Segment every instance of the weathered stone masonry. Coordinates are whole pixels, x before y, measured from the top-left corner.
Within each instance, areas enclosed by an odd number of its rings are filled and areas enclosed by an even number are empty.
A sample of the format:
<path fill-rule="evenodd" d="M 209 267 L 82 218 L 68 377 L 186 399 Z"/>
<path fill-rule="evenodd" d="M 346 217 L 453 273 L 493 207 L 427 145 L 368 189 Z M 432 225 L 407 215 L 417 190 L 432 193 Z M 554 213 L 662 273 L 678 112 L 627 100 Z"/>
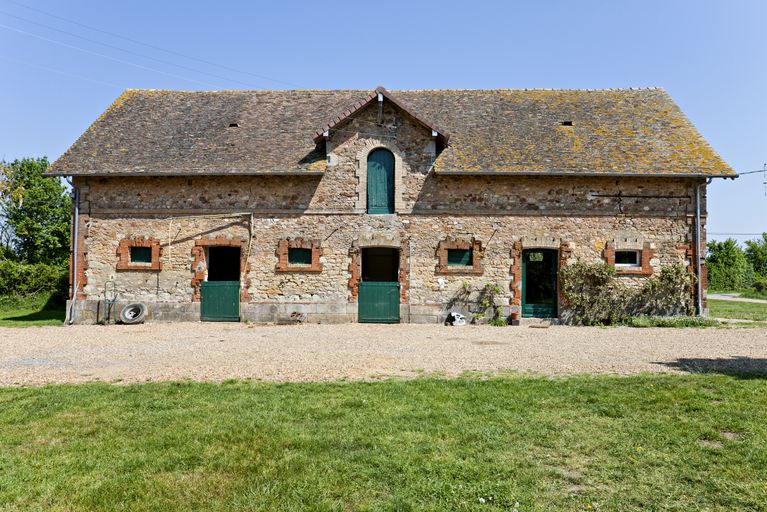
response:
<path fill-rule="evenodd" d="M 137 207 L 130 218 L 91 203 L 81 245 L 82 259 L 87 262 L 86 281 L 81 280 L 82 298 L 98 302 L 105 280 L 116 279 L 121 300 L 153 302 L 195 302 L 199 300 L 199 282 L 204 279 L 204 246 L 229 245 L 241 247 L 244 258 L 250 242 L 250 254 L 243 264 L 243 317 L 258 321 L 272 321 L 293 311 L 309 312 L 310 321 L 354 321 L 356 314 L 356 285 L 359 279 L 359 248 L 373 246 L 388 246 L 400 248 L 400 278 L 404 320 L 439 322 L 445 313 L 444 306 L 466 283 L 477 288 L 491 282 L 501 285 L 506 312 L 517 316 L 520 294 L 519 254 L 522 248 L 549 247 L 559 249 L 562 265 L 577 258 L 595 261 L 604 259 L 615 240 L 629 236 L 654 250 L 648 269 L 657 269 L 660 265 L 681 262 L 690 265 L 691 218 L 688 204 L 678 203 L 674 216 L 658 215 L 656 210 L 669 208 L 663 200 L 657 198 L 652 213 L 631 211 L 621 214 L 593 211 L 574 217 L 569 213 L 579 206 L 576 200 L 559 202 L 563 215 L 549 208 L 547 214 L 497 215 L 465 213 L 404 213 L 400 215 L 320 214 L 310 212 L 254 214 L 251 238 L 250 214 L 236 214 L 226 217 L 201 211 L 199 217 L 177 218 L 155 214 L 161 204 L 145 202 L 143 206 L 152 213 L 144 214 Z M 162 267 L 160 271 L 118 270 L 118 250 L 126 240 L 159 240 Z M 563 188 L 562 178 L 523 178 L 497 177 L 498 188 L 514 187 L 515 180 L 527 189 L 530 202 L 549 197 L 549 191 Z M 316 248 L 316 267 L 289 272 L 281 271 L 281 258 L 291 240 L 295 246 Z M 479 267 L 445 271 L 440 254 L 449 247 L 466 248 L 473 244 Z M 611 189 L 615 180 L 592 180 L 593 188 Z M 625 180 L 650 189 L 653 179 L 633 179 Z M 678 180 L 675 192 L 681 192 L 692 184 Z M 253 177 L 254 186 L 263 189 L 262 178 Z M 226 187 L 228 178 L 218 178 L 221 187 Z M 81 208 L 88 209 L 89 198 L 85 196 Z M 466 178 L 470 185 L 485 178 Z M 216 195 L 216 187 L 201 188 Z M 308 177 L 305 187 L 311 187 L 313 179 Z M 157 187 L 167 190 L 170 184 L 161 184 Z M 173 182 L 173 178 L 156 178 Z"/>

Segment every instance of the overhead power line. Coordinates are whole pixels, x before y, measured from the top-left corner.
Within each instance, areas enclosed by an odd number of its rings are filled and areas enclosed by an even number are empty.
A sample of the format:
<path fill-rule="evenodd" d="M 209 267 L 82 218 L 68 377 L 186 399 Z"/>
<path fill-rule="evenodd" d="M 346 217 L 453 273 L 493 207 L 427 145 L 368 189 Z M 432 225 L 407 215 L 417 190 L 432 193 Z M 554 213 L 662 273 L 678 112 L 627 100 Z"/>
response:
<path fill-rule="evenodd" d="M 121 88 L 122 86 L 112 83 L 96 79 L 51 68 L 13 59 L 0 55 L 0 59 L 13 63 L 31 67 L 69 77 L 87 81 L 116 88 Z"/>
<path fill-rule="evenodd" d="M 67 35 L 73 37 L 86 41 L 110 48 L 136 56 L 154 61 L 159 63 L 176 67 L 220 79 L 225 81 L 237 83 L 249 87 L 253 87 L 253 85 L 248 83 L 209 72 L 175 63 L 140 53 L 114 45 L 96 40 L 53 27 L 45 24 L 36 22 L 4 11 L 0 11 L 1 14 L 35 25 Z"/>
<path fill-rule="evenodd" d="M 763 233 L 767 231 L 766 229 L 764 232 L 750 233 L 738 233 L 716 232 L 708 232 L 709 235 L 722 236 L 762 236 Z"/>
<path fill-rule="evenodd" d="M 14 0 L 5 0 L 8 2 L 26 9 L 40 13 L 93 31 L 98 32 L 136 44 L 149 48 L 187 59 L 213 66 L 230 71 L 252 76 L 260 79 L 291 86 L 299 87 L 294 83 L 278 79 L 244 70 L 239 69 L 196 57 L 148 43 L 126 36 L 95 27 L 36 8 Z"/>
<path fill-rule="evenodd" d="M 6 25 L 0 24 L 0 28 L 6 29 L 58 45 L 101 57 L 120 63 L 179 79 L 203 85 L 208 87 L 219 88 L 217 85 L 207 82 L 205 82 L 156 69 L 129 61 L 104 54 L 66 43 L 52 39 Z"/>

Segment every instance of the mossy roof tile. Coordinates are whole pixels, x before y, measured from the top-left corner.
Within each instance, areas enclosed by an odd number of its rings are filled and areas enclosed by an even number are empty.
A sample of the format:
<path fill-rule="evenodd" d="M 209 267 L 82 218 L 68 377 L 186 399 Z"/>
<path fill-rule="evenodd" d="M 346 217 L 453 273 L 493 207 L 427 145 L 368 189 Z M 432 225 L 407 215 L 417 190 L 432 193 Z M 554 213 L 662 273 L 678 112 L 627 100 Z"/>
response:
<path fill-rule="evenodd" d="M 421 116 L 450 134 L 449 145 L 438 156 L 434 166 L 436 173 L 476 173 L 736 176 L 734 172 L 709 145 L 663 89 L 620 89 L 616 90 L 435 90 L 391 91 L 392 97 L 402 101 L 413 115 Z M 104 112 L 63 156 L 50 167 L 53 175 L 181 175 L 283 173 L 321 173 L 325 168 L 324 148 L 315 142 L 317 129 L 369 97 L 372 91 L 350 90 L 307 91 L 222 91 L 200 92 L 153 90 L 127 90 Z"/>

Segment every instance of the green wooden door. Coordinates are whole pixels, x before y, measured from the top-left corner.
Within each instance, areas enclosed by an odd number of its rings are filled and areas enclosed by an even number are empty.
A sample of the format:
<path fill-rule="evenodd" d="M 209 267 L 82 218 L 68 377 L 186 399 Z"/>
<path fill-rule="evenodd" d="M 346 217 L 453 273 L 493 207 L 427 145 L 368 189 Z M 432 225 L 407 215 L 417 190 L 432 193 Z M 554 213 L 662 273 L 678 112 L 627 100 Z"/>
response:
<path fill-rule="evenodd" d="M 209 281 L 201 283 L 201 321 L 225 321 L 238 322 L 240 318 L 239 312 L 240 302 L 240 281 Z"/>
<path fill-rule="evenodd" d="M 367 211 L 371 214 L 386 214 L 394 212 L 394 156 L 389 150 L 383 149 L 376 149 L 370 153 L 368 157 L 367 174 Z"/>
<path fill-rule="evenodd" d="M 557 281 L 558 251 L 550 249 L 533 249 L 523 251 L 522 256 L 522 317 L 553 318 L 557 317 Z"/>
<path fill-rule="evenodd" d="M 361 282 L 359 285 L 358 304 L 358 321 L 364 323 L 399 323 L 400 319 L 399 314 L 399 308 L 400 286 L 399 282 Z"/>

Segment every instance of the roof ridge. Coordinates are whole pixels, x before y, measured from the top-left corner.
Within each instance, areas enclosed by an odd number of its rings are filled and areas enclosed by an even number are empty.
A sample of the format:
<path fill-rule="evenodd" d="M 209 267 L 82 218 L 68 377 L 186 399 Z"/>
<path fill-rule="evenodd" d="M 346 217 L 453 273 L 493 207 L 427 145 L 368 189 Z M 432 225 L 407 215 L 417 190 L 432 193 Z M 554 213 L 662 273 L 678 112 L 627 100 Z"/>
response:
<path fill-rule="evenodd" d="M 643 87 L 632 87 L 610 88 L 484 88 L 468 88 L 446 89 L 396 89 L 390 90 L 396 92 L 465 92 L 473 92 L 511 91 L 515 92 L 528 91 L 561 91 L 590 92 L 613 91 L 646 90 L 660 90 L 665 91 L 665 88 L 661 86 L 647 86 Z"/>
<path fill-rule="evenodd" d="M 663 86 L 646 86 L 641 87 L 597 88 L 466 88 L 424 89 L 388 89 L 389 92 L 512 92 L 537 91 L 568 92 L 596 92 L 619 91 L 634 91 L 653 90 L 666 91 Z M 358 92 L 363 93 L 376 91 L 376 89 L 223 89 L 201 90 L 175 89 L 149 88 L 126 88 L 124 92 L 163 92 L 208 94 L 215 93 L 258 93 L 269 92 L 292 93 L 310 93 L 325 92 L 329 93 L 348 92 Z"/>

